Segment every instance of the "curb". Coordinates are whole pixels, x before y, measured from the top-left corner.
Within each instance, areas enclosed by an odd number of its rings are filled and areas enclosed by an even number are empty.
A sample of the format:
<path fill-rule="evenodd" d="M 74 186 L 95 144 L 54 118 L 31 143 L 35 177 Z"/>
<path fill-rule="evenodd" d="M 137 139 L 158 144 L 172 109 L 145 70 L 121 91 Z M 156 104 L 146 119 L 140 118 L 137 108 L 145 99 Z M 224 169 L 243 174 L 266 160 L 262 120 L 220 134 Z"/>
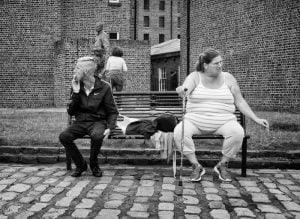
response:
<path fill-rule="evenodd" d="M 0 146 L 0 162 L 26 163 L 27 164 L 53 164 L 67 161 L 66 160 L 64 147 L 49 147 L 11 146 Z M 159 150 L 150 148 L 143 148 L 133 149 L 129 148 L 117 149 L 112 149 L 103 147 L 99 156 L 99 163 L 104 164 L 110 164 L 114 165 L 119 164 L 146 165 L 172 165 L 172 159 L 168 163 L 166 158 L 161 158 L 161 153 Z M 285 152 L 268 150 L 260 151 L 253 150 L 247 152 L 247 167 L 251 169 L 271 168 L 290 169 L 300 169 L 300 150 L 288 151 Z M 219 160 L 222 154 L 220 150 L 197 150 L 196 154 L 200 162 L 207 167 L 213 167 Z M 230 162 L 230 168 L 240 168 L 241 164 L 240 154 L 238 154 L 236 159 Z M 80 150 L 88 161 L 89 153 L 89 148 L 82 148 Z M 180 162 L 180 155 L 177 153 L 177 166 Z M 189 162 L 184 158 L 183 164 L 188 166 Z"/>

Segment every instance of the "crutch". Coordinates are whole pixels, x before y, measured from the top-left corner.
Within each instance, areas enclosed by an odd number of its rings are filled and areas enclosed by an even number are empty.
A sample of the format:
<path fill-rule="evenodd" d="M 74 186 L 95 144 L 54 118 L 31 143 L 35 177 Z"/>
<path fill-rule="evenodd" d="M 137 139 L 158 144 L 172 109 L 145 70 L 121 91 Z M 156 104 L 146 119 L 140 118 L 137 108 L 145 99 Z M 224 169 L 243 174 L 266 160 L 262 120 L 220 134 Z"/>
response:
<path fill-rule="evenodd" d="M 187 88 L 185 88 L 184 91 L 182 107 L 182 129 L 181 138 L 180 153 L 181 151 L 180 163 L 179 180 L 179 184 L 177 185 L 182 186 L 182 177 L 183 161 L 183 152 L 184 136 L 184 119 L 186 111 L 186 97 L 187 99 L 186 94 Z"/>

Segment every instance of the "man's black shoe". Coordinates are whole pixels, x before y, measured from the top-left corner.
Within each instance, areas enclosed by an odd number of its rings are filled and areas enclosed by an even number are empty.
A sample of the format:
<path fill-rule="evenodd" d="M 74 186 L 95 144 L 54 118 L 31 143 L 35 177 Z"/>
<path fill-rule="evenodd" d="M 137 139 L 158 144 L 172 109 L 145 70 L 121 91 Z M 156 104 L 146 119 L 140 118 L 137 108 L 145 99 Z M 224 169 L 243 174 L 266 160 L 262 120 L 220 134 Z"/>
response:
<path fill-rule="evenodd" d="M 75 171 L 70 175 L 73 177 L 80 177 L 82 173 L 83 172 L 87 170 L 87 164 L 85 161 L 83 168 L 76 168 Z"/>
<path fill-rule="evenodd" d="M 103 173 L 101 169 L 98 167 L 96 167 L 92 169 L 92 172 L 93 176 L 98 177 L 102 177 Z"/>

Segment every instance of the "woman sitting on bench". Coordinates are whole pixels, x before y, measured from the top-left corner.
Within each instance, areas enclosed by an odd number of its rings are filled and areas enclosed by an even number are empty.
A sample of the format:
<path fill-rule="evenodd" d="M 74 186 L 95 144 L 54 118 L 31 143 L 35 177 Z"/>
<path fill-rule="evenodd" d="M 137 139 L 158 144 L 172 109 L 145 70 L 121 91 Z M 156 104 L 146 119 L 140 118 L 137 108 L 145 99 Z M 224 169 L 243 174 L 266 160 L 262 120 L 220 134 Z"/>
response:
<path fill-rule="evenodd" d="M 218 134 L 224 137 L 221 161 L 214 167 L 214 171 L 218 174 L 220 180 L 230 182 L 231 177 L 227 170 L 228 163 L 231 158 L 234 158 L 241 147 L 244 135 L 244 130 L 241 125 L 237 122 L 237 118 L 234 114 L 235 110 L 235 105 L 246 116 L 266 128 L 270 127 L 267 120 L 258 118 L 249 106 L 241 94 L 240 89 L 236 80 L 230 73 L 222 71 L 222 58 L 219 52 L 210 48 L 200 55 L 196 67 L 196 71 L 189 74 L 182 85 L 176 89 L 177 93 L 182 97 L 187 96 L 187 105 L 184 123 L 184 136 L 183 153 L 192 164 L 193 170 L 189 180 L 194 181 L 200 181 L 205 172 L 203 167 L 198 161 L 195 154 L 195 147 L 192 136 L 202 134 Z M 174 135 L 176 146 L 180 149 L 181 145 L 182 131 L 182 123 L 179 123 L 174 130 Z"/>

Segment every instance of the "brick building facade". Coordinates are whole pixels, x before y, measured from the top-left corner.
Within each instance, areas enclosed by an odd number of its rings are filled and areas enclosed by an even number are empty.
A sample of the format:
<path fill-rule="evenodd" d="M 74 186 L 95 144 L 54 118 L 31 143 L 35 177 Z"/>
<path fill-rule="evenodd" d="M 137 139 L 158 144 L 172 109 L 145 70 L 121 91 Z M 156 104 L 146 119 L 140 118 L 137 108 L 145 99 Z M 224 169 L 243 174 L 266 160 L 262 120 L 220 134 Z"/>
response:
<path fill-rule="evenodd" d="M 150 90 L 150 45 L 159 43 L 159 34 L 165 33 L 165 41 L 178 36 L 176 16 L 180 16 L 181 38 L 181 82 L 187 73 L 193 71 L 199 53 L 209 47 L 213 47 L 221 51 L 225 62 L 225 70 L 230 71 L 237 79 L 244 94 L 250 105 L 256 108 L 279 110 L 298 111 L 300 90 L 299 86 L 300 76 L 299 72 L 300 60 L 299 32 L 300 22 L 299 14 L 300 2 L 296 0 L 231 1 L 223 0 L 204 1 L 190 0 L 158 0 L 154 1 L 149 0 L 150 8 L 148 14 L 156 18 L 154 24 L 159 26 L 161 16 L 171 17 L 171 4 L 173 9 L 172 25 L 165 19 L 166 32 L 159 32 L 163 29 L 148 29 L 149 33 L 156 36 L 150 36 L 150 43 L 137 41 L 142 40 L 146 31 L 144 27 L 144 0 L 120 0 L 118 4 L 108 4 L 109 0 L 38 0 L 34 1 L 18 0 L 1 0 L 0 5 L 0 40 L 1 44 L 0 53 L 0 107 L 42 107 L 65 106 L 69 84 L 68 80 L 72 72 L 77 57 L 90 54 L 90 47 L 94 38 L 94 26 L 97 21 L 102 21 L 106 23 L 105 30 L 120 41 L 111 40 L 112 45 L 116 44 L 122 46 L 125 52 L 124 56 L 129 68 L 128 76 L 131 83 L 127 85 L 127 90 Z M 164 4 L 165 12 L 159 10 L 160 4 Z M 176 9 L 181 2 L 181 10 Z M 171 25 L 174 32 L 170 31 Z"/>
<path fill-rule="evenodd" d="M 76 0 L 62 0 L 61 7 L 62 20 L 61 21 L 62 36 L 65 38 L 94 38 L 95 34 L 94 27 L 96 22 L 100 21 L 105 23 L 104 30 L 109 34 L 115 33 L 118 35 L 118 39 L 125 40 L 131 39 L 132 31 L 131 25 L 135 25 L 130 20 L 135 18 L 133 17 L 134 10 L 131 10 L 134 5 L 132 0 L 121 0 L 119 5 L 109 4 L 107 0 L 84 0 L 80 1 Z"/>
<path fill-rule="evenodd" d="M 1 31 L 0 38 L 1 45 L 0 60 L 0 80 L 1 84 L 0 91 L 0 107 L 42 107 L 65 106 L 68 96 L 69 87 L 72 73 L 76 59 L 81 56 L 90 55 L 95 35 L 94 28 L 96 22 L 101 21 L 105 23 L 105 31 L 113 37 L 117 36 L 118 40 L 111 40 L 111 46 L 118 45 L 124 49 L 124 57 L 128 66 L 127 82 L 126 90 L 150 90 L 150 43 L 133 40 L 134 32 L 134 1 L 121 0 L 119 4 L 111 4 L 107 1 L 91 0 L 76 1 L 70 0 L 41 0 L 35 1 L 13 0 L 2 0 L 0 4 L 0 27 Z"/>
<path fill-rule="evenodd" d="M 181 15 L 182 19 L 181 60 L 182 72 L 189 72 L 194 71 L 196 62 L 199 54 L 208 47 L 212 47 L 219 50 L 222 54 L 225 64 L 224 69 L 232 73 L 236 78 L 249 104 L 256 109 L 299 111 L 300 105 L 300 75 L 299 71 L 300 61 L 300 38 L 299 34 L 300 28 L 300 1 L 294 0 L 279 1 L 275 0 L 251 1 L 235 1 L 219 0 L 207 1 L 185 0 Z M 187 55 L 188 49 L 190 56 Z"/>
<path fill-rule="evenodd" d="M 54 42 L 61 38 L 61 28 L 60 24 L 61 16 L 60 12 L 61 8 L 59 1 L 41 1 L 40 3 L 28 1 L 11 1 L 5 0 L 0 2 L 0 28 L 1 32 L 0 37 L 1 46 L 0 59 L 0 73 L 1 77 L 0 82 L 1 83 L 0 90 L 1 95 L 0 102 L 1 107 L 43 106 L 46 107 L 53 106 L 53 66 Z"/>
<path fill-rule="evenodd" d="M 70 82 L 72 79 L 75 61 L 80 57 L 92 54 L 91 50 L 94 40 L 92 39 L 64 39 L 56 43 L 55 50 L 55 62 L 57 64 L 54 70 L 54 106 L 64 106 L 69 98 L 70 90 Z M 124 91 L 150 91 L 150 49 L 149 44 L 144 42 L 131 40 L 115 40 L 111 42 L 111 47 L 119 46 L 123 49 L 124 55 L 123 57 L 126 61 L 128 69 L 126 76 L 126 84 Z"/>
<path fill-rule="evenodd" d="M 136 32 L 138 40 L 144 40 L 149 41 L 151 45 L 155 45 L 172 39 L 180 38 L 180 26 L 181 22 L 180 17 L 181 4 L 182 0 L 136 0 L 136 5 L 137 11 L 136 18 L 137 32 Z"/>

